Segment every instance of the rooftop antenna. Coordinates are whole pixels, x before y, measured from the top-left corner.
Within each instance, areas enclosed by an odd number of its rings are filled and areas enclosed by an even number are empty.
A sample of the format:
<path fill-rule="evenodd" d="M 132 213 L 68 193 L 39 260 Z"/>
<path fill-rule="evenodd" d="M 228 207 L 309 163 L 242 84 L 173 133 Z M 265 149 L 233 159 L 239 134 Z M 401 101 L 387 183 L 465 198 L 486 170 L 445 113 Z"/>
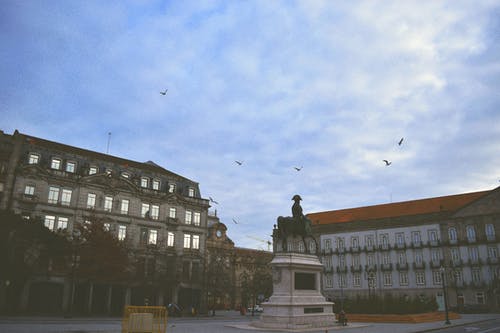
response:
<path fill-rule="evenodd" d="M 111 132 L 108 132 L 108 138 L 107 145 L 106 154 L 109 154 L 109 149 L 111 136 Z"/>

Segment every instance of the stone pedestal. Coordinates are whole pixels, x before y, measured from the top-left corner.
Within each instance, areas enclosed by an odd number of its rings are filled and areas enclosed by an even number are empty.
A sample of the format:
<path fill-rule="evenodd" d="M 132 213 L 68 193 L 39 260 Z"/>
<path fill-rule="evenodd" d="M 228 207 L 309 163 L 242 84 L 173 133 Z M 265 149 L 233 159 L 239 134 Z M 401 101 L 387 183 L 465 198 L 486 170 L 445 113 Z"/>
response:
<path fill-rule="evenodd" d="M 320 282 L 323 266 L 316 255 L 291 252 L 277 252 L 270 263 L 273 273 L 273 293 L 268 302 L 262 304 L 264 310 L 259 321 L 253 325 L 264 328 L 301 329 L 327 327 L 334 325 L 335 319 L 332 307 L 333 303 L 327 302 L 320 292 Z"/>

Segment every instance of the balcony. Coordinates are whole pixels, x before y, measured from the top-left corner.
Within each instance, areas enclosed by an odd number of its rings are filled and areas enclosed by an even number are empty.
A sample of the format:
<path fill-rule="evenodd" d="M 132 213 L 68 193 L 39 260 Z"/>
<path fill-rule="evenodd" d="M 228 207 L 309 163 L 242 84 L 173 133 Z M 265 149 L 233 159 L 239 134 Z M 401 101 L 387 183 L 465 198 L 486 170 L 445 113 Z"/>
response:
<path fill-rule="evenodd" d="M 441 246 L 441 241 L 439 240 L 431 240 L 427 242 L 428 246 L 433 247 L 437 247 Z"/>
<path fill-rule="evenodd" d="M 366 252 L 371 252 L 375 251 L 375 247 L 373 246 L 366 246 L 362 249 Z"/>
<path fill-rule="evenodd" d="M 460 259 L 455 259 L 457 260 L 452 260 L 449 262 L 449 266 L 452 267 L 459 267 L 463 266 L 463 261 Z"/>
<path fill-rule="evenodd" d="M 336 269 L 337 273 L 347 273 L 348 269 L 347 270 L 347 266 L 337 266 Z"/>
<path fill-rule="evenodd" d="M 376 271 L 377 269 L 377 265 L 375 264 L 371 264 L 373 265 L 365 265 L 365 270 L 368 271 Z"/>
<path fill-rule="evenodd" d="M 421 248 L 423 245 L 421 241 L 417 241 L 419 242 L 412 242 L 411 245 L 412 248 Z"/>
<path fill-rule="evenodd" d="M 406 243 L 397 243 L 393 246 L 397 249 L 405 249 L 407 248 Z"/>
<path fill-rule="evenodd" d="M 422 262 L 418 263 L 414 262 L 412 265 L 413 269 L 425 269 L 426 265 L 425 262 Z"/>
<path fill-rule="evenodd" d="M 489 265 L 495 264 L 499 264 L 500 262 L 499 258 L 497 257 L 488 257 L 486 260 L 487 264 L 491 264 Z"/>
<path fill-rule="evenodd" d="M 360 265 L 351 265 L 351 272 L 361 272 L 362 270 L 362 266 Z"/>
<path fill-rule="evenodd" d="M 355 253 L 360 251 L 360 247 L 358 246 L 354 246 L 349 249 L 351 251 L 349 252 L 353 252 Z"/>
<path fill-rule="evenodd" d="M 333 267 L 329 266 L 331 267 L 326 267 L 325 265 L 324 270 L 324 272 L 327 273 L 332 273 L 333 271 Z"/>
<path fill-rule="evenodd" d="M 439 268 L 443 266 L 444 266 L 444 261 L 442 260 L 438 260 L 440 261 L 432 261 L 430 262 L 430 266 L 433 268 Z"/>
<path fill-rule="evenodd" d="M 402 263 L 397 263 L 396 268 L 398 271 L 402 271 L 410 269 L 409 268 L 409 267 L 408 263 L 400 264 Z"/>
<path fill-rule="evenodd" d="M 379 246 L 379 250 L 383 251 L 387 251 L 391 250 L 391 248 L 390 244 L 380 244 Z"/>
<path fill-rule="evenodd" d="M 477 266 L 482 265 L 482 263 L 481 259 L 477 258 L 478 259 L 470 259 L 467 261 L 467 265 L 472 266 Z"/>
<path fill-rule="evenodd" d="M 393 269 L 393 264 L 391 263 L 387 263 L 389 264 L 382 264 L 381 267 L 381 271 L 392 271 Z"/>

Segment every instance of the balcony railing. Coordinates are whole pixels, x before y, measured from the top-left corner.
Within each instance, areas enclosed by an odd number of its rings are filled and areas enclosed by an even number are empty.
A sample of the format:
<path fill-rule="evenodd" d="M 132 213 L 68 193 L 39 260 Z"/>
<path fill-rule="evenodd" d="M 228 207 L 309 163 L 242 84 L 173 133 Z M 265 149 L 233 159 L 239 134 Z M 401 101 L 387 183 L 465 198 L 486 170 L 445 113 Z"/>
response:
<path fill-rule="evenodd" d="M 362 266 L 360 265 L 351 265 L 351 272 L 361 272 L 362 270 Z"/>
<path fill-rule="evenodd" d="M 409 268 L 409 267 L 408 263 L 400 264 L 402 263 L 397 263 L 396 268 L 399 271 L 404 270 L 408 270 Z"/>
<path fill-rule="evenodd" d="M 382 264 L 381 266 L 381 270 L 384 271 L 392 271 L 393 267 L 392 263 L 387 263 L 389 264 Z"/>

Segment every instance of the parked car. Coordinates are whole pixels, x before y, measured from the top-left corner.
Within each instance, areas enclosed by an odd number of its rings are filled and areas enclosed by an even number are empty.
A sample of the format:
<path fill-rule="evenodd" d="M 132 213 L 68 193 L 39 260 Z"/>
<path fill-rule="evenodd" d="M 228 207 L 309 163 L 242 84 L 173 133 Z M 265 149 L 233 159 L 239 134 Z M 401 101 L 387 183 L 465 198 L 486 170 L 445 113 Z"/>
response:
<path fill-rule="evenodd" d="M 263 312 L 263 308 L 259 305 L 255 305 L 253 308 L 254 313 L 255 312 L 259 312 L 257 313 Z M 250 307 L 246 310 L 248 310 L 248 312 L 252 312 L 252 307 Z"/>

